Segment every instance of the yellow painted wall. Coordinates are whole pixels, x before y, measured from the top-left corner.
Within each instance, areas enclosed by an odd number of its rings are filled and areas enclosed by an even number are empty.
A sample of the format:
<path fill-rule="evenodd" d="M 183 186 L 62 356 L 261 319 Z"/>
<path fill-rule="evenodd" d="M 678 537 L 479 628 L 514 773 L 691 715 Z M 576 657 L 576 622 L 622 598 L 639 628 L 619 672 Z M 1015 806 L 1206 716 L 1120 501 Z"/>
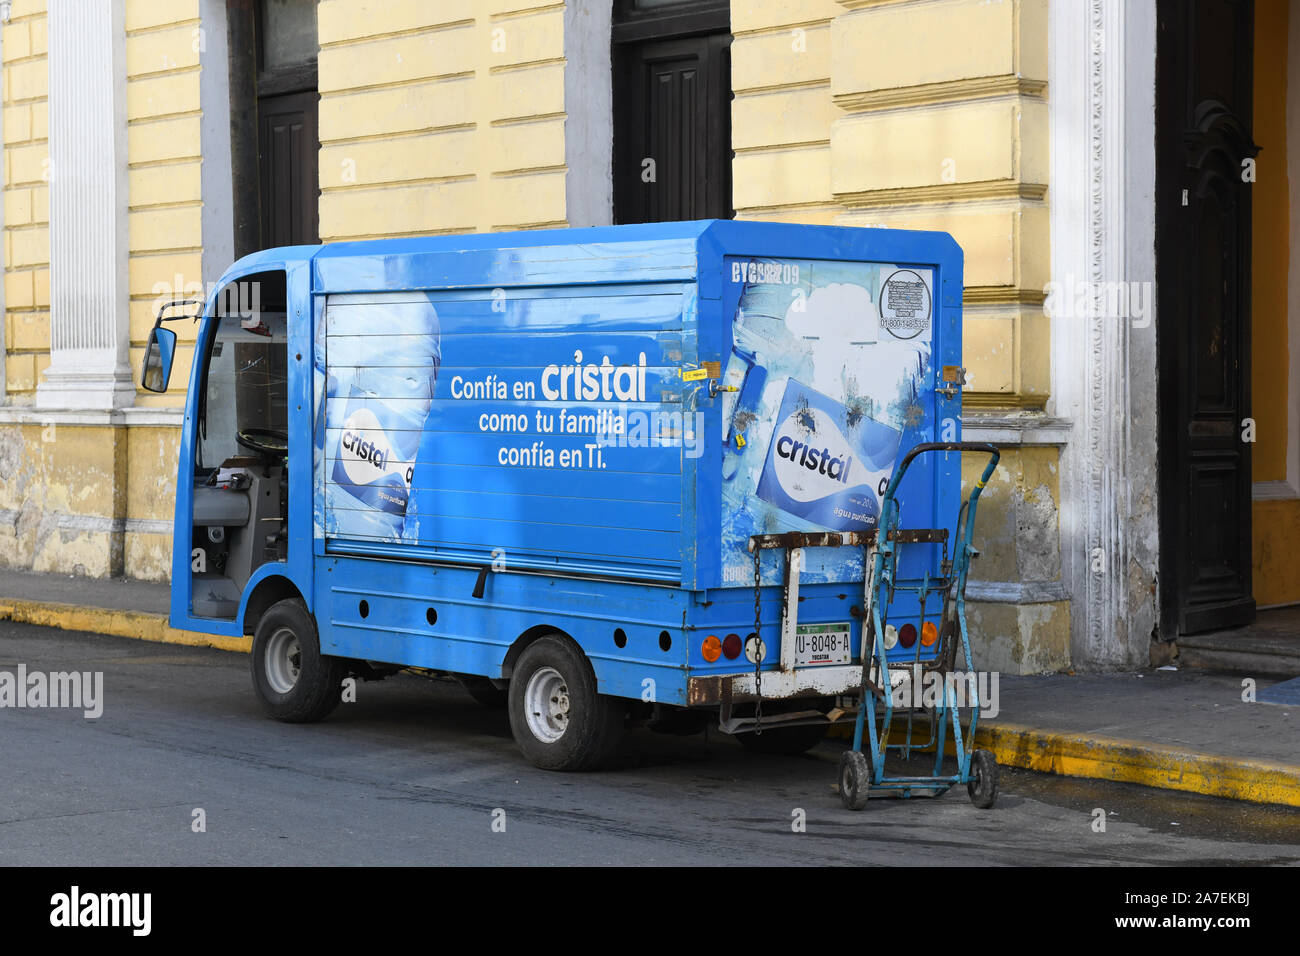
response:
<path fill-rule="evenodd" d="M 197 0 L 126 0 L 127 111 L 131 368 L 138 370 L 159 295 L 201 295 L 202 202 L 201 177 L 200 44 L 204 42 Z M 183 405 L 196 327 L 191 322 L 173 325 L 181 343 L 171 381 L 178 386 L 160 396 L 137 388 L 137 406 Z"/>
<path fill-rule="evenodd" d="M 968 370 L 967 406 L 1041 408 L 1049 395 L 1049 323 L 1041 308 L 1050 267 L 1048 209 L 1047 0 L 941 0 L 937 2 L 845 3 L 852 8 L 832 22 L 832 97 L 842 112 L 831 132 L 831 189 L 846 210 L 837 223 L 940 230 L 951 233 L 965 250 L 964 362 Z"/>
<path fill-rule="evenodd" d="M 830 97 L 832 19 L 846 10 L 837 0 L 734 0 L 732 7 L 732 85 L 735 98 L 732 104 L 733 202 L 739 219 L 830 224 L 844 209 L 830 194 L 831 128 L 841 113 Z"/>
<path fill-rule="evenodd" d="M 34 413 L 32 424 L 4 425 L 3 445 L 13 452 L 0 466 L 4 478 L 0 509 L 15 516 L 0 529 L 0 563 L 43 570 L 101 576 L 116 572 L 144 578 L 165 578 L 170 567 L 170 534 L 133 530 L 132 519 L 169 521 L 175 486 L 177 428 L 161 426 L 69 425 Z M 125 9 L 127 89 L 128 215 L 131 363 L 138 369 L 143 344 L 153 320 L 155 300 L 162 291 L 193 292 L 201 289 L 202 199 L 200 188 L 199 33 L 198 0 L 127 0 Z M 11 404 L 31 405 L 41 371 L 49 364 L 49 289 L 47 79 L 44 4 L 19 0 L 4 31 L 5 259 L 7 392 Z M 178 387 L 162 397 L 139 392 L 136 405 L 182 405 L 192 348 L 181 348 L 173 378 Z M 193 325 L 177 326 L 182 341 L 192 342 Z M 127 521 L 126 534 L 112 529 Z"/>
<path fill-rule="evenodd" d="M 1050 391 L 1050 328 L 1042 307 L 1050 270 L 1048 198 L 1047 0 L 732 0 L 734 203 L 740 218 L 949 231 L 965 252 L 964 363 L 968 368 L 967 408 L 1042 409 Z M 1058 452 L 1055 447 L 1008 448 L 983 500 L 979 534 L 986 553 L 974 576 L 996 582 L 1056 582 L 1060 578 Z M 1012 672 L 1035 672 L 1069 666 L 1069 602 L 1031 605 L 977 604 L 979 650 L 990 665 Z"/>
<path fill-rule="evenodd" d="M 12 404 L 32 404 L 40 375 L 49 364 L 50 331 L 49 327 L 48 129 L 45 0 L 15 0 L 9 23 L 3 26 L 4 80 L 3 134 L 5 156 L 4 203 L 5 214 L 4 245 L 5 314 L 4 329 L 6 398 Z"/>
<path fill-rule="evenodd" d="M 1042 408 L 1050 392 L 1050 328 L 1042 307 L 1050 266 L 1048 206 L 1047 0 L 937 0 L 867 3 L 856 0 L 734 0 L 732 10 L 734 200 L 739 218 L 950 231 L 965 251 L 965 363 L 968 369 L 968 407 Z"/>
<path fill-rule="evenodd" d="M 160 296 L 203 297 L 201 156 L 200 57 L 208 26 L 199 21 L 199 0 L 126 0 L 126 26 L 129 268 L 131 367 L 138 370 Z M 170 521 L 174 502 L 179 428 L 151 426 L 122 429 L 122 506 L 127 520 Z M 171 534 L 138 530 L 129 523 L 123 539 L 123 566 L 128 577 L 162 579 L 170 574 Z M 183 406 L 197 325 L 185 322 L 173 325 L 180 341 L 169 391 L 159 396 L 137 388 L 136 406 Z"/>
<path fill-rule="evenodd" d="M 563 4 L 513 0 L 323 0 L 318 10 L 321 164 L 320 232 L 323 240 L 562 226 L 566 216 L 564 118 Z"/>
<path fill-rule="evenodd" d="M 1256 423 L 1256 442 L 1252 449 L 1253 481 L 1285 481 L 1288 434 L 1299 424 L 1290 419 L 1289 373 L 1290 343 L 1287 305 L 1290 225 L 1288 159 L 1286 144 L 1286 93 L 1288 26 L 1287 0 L 1255 0 L 1255 68 L 1253 138 L 1261 149 L 1257 159 L 1256 181 L 1252 186 L 1252 286 L 1251 347 L 1252 415 Z M 1294 562 L 1294 545 L 1300 531 L 1300 500 L 1260 500 L 1253 503 L 1253 589 L 1257 604 L 1267 605 L 1300 601 L 1300 567 Z"/>

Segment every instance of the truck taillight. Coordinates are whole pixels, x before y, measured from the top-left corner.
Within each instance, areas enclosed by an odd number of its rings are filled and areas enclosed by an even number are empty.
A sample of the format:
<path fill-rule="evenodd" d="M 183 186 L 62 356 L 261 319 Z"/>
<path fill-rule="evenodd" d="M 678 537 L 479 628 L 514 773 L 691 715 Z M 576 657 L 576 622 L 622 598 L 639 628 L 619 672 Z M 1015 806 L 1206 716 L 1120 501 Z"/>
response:
<path fill-rule="evenodd" d="M 738 634 L 733 633 L 727 635 L 722 642 L 722 651 L 724 656 L 729 660 L 733 660 L 739 657 L 743 649 L 743 644 L 742 640 Z"/>
<path fill-rule="evenodd" d="M 701 653 L 705 660 L 710 663 L 716 662 L 722 653 L 722 644 L 716 636 L 711 635 L 705 638 L 701 646 Z"/>
<path fill-rule="evenodd" d="M 928 621 L 923 624 L 921 632 L 921 642 L 924 647 L 931 647 L 938 641 L 938 629 L 934 622 Z"/>
<path fill-rule="evenodd" d="M 911 622 L 903 625 L 899 632 L 899 644 L 904 648 L 909 649 L 914 646 L 917 638 L 917 634 L 915 626 Z"/>

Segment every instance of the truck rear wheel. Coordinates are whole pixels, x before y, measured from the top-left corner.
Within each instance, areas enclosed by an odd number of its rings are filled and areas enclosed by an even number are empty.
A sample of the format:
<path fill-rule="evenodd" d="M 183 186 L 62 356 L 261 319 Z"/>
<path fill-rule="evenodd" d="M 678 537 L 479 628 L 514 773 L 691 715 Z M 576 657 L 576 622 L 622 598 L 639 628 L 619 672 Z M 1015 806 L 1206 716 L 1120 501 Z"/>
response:
<path fill-rule="evenodd" d="M 536 641 L 525 649 L 512 673 L 508 691 L 508 708 L 513 736 L 523 755 L 538 768 L 560 771 L 580 771 L 594 768 L 613 751 L 623 735 L 626 708 L 620 700 L 597 693 L 595 676 L 584 654 L 571 640 L 558 635 L 549 635 Z"/>
<path fill-rule="evenodd" d="M 255 691 L 267 714 L 277 720 L 299 723 L 320 721 L 340 703 L 342 682 L 348 672 L 342 659 L 321 655 L 317 629 L 313 617 L 300 599 L 282 600 L 269 608 L 258 622 L 253 641 L 251 667 Z"/>

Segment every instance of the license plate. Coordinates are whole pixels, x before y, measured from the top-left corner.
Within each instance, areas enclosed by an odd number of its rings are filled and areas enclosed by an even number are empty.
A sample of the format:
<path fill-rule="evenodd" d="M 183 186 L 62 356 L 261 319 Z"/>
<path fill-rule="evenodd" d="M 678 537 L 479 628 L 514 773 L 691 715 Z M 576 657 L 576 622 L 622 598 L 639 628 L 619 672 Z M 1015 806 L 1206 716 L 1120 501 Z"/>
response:
<path fill-rule="evenodd" d="M 850 631 L 848 623 L 842 624 L 804 624 L 796 625 L 795 643 L 795 666 L 812 666 L 846 664 L 850 663 Z"/>

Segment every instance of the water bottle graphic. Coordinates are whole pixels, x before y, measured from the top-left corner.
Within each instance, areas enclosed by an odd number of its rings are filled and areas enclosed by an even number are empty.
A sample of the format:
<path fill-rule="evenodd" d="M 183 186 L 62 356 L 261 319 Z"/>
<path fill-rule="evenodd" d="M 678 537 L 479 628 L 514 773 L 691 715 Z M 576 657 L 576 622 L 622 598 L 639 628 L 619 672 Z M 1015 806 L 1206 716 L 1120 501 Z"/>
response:
<path fill-rule="evenodd" d="M 393 541 L 403 540 L 417 455 L 434 396 L 441 357 L 440 328 L 436 309 L 427 296 L 367 304 L 349 309 L 348 322 L 364 334 L 331 339 L 331 371 L 330 399 L 346 398 L 340 425 L 332 435 L 334 465 L 331 478 L 339 493 L 333 512 L 336 535 Z M 347 356 L 338 355 L 341 341 L 349 343 Z"/>
<path fill-rule="evenodd" d="M 903 434 L 894 428 L 864 416 L 854 416 L 846 406 L 792 378 L 787 383 L 756 495 L 787 513 L 830 529 L 864 531 L 875 527 L 878 519 L 881 482 L 889 479 Z"/>
<path fill-rule="evenodd" d="M 759 421 L 760 403 L 767 380 L 767 370 L 759 361 L 757 355 L 736 346 L 728 366 L 725 384 L 740 389 L 735 393 L 726 393 L 726 397 L 736 396 L 733 402 L 724 402 L 723 419 L 726 424 L 725 445 L 727 453 L 723 469 L 723 480 L 729 482 L 735 478 L 742 458 L 748 449 L 750 427 Z"/>

